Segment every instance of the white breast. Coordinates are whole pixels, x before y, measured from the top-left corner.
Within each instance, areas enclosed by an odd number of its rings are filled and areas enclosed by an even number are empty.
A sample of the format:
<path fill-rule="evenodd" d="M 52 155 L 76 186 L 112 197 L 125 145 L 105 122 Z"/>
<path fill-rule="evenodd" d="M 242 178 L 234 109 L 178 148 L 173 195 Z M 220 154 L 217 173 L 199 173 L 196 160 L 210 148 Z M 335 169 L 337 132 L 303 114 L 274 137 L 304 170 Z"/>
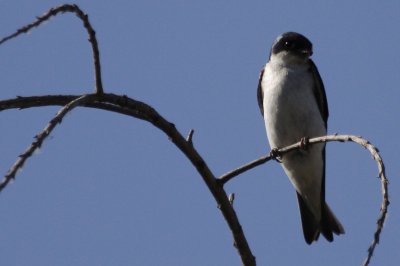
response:
<path fill-rule="evenodd" d="M 278 148 L 292 144 L 298 141 L 303 137 L 309 137 L 325 135 L 326 131 L 325 126 L 312 90 L 313 82 L 312 73 L 308 71 L 308 66 L 304 65 L 289 67 L 279 63 L 269 62 L 266 66 L 262 80 L 264 117 L 267 133 L 271 148 Z"/>

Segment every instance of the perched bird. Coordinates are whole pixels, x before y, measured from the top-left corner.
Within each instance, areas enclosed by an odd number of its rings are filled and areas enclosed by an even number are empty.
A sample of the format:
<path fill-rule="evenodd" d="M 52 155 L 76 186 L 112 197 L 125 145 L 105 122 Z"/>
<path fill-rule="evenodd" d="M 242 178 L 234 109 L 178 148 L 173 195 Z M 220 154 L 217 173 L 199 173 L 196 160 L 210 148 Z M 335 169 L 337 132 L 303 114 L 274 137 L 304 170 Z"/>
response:
<path fill-rule="evenodd" d="M 313 61 L 309 58 L 312 54 L 312 43 L 303 35 L 293 32 L 288 32 L 281 35 L 274 41 L 270 54 L 269 60 L 262 70 L 259 79 L 257 95 L 259 107 L 264 118 L 268 138 L 271 149 L 275 150 L 305 140 L 309 137 L 325 136 L 327 131 L 328 108 L 324 86 L 318 71 Z M 321 232 L 329 242 L 333 241 L 333 233 L 339 235 L 344 233 L 343 227 L 325 202 L 325 142 L 308 146 L 304 148 L 284 154 L 280 159 L 282 167 L 296 190 L 305 240 L 309 244 L 317 240 Z"/>

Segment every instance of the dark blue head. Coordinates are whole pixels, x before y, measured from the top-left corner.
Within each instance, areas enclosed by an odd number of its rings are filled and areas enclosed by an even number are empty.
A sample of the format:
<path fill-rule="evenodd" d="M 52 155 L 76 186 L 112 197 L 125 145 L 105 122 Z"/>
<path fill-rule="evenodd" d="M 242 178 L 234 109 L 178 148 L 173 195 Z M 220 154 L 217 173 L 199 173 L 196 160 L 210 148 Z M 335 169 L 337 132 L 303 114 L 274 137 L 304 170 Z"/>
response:
<path fill-rule="evenodd" d="M 271 55 L 275 55 L 283 51 L 303 57 L 308 57 L 312 55 L 312 44 L 307 38 L 302 35 L 298 33 L 292 32 L 286 32 L 277 37 L 272 46 Z"/>

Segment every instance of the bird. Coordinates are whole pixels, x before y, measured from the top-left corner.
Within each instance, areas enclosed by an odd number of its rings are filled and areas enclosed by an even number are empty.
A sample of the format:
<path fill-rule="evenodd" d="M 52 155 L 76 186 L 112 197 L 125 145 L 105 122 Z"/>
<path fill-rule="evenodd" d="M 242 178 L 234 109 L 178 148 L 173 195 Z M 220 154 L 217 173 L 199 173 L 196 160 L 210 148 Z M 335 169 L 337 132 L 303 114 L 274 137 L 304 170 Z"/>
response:
<path fill-rule="evenodd" d="M 269 144 L 272 152 L 300 141 L 305 144 L 308 138 L 327 135 L 327 121 L 329 114 L 325 89 L 320 75 L 316 66 L 310 57 L 313 53 L 312 44 L 305 36 L 295 32 L 286 32 L 277 37 L 273 43 L 269 57 L 269 61 L 262 68 L 258 83 L 257 98 L 260 110 L 264 120 Z M 304 238 L 307 244 L 317 241 L 321 232 L 328 242 L 333 242 L 333 233 L 339 235 L 345 233 L 344 228 L 325 201 L 325 142 L 312 145 L 306 145 L 302 148 L 285 154 L 279 157 L 279 162 L 296 190 Z"/>

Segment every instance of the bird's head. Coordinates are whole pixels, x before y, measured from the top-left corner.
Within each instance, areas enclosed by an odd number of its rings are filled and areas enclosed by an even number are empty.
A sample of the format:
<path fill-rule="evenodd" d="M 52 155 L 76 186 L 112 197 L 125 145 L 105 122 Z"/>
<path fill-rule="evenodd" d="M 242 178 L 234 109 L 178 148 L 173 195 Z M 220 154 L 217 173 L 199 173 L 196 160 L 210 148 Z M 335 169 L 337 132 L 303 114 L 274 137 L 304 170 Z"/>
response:
<path fill-rule="evenodd" d="M 298 33 L 292 32 L 286 32 L 277 37 L 277 38 L 274 42 L 271 50 L 270 59 L 271 60 L 277 59 L 290 64 L 300 64 L 306 62 L 312 54 L 312 44 L 307 38 L 302 35 Z"/>

